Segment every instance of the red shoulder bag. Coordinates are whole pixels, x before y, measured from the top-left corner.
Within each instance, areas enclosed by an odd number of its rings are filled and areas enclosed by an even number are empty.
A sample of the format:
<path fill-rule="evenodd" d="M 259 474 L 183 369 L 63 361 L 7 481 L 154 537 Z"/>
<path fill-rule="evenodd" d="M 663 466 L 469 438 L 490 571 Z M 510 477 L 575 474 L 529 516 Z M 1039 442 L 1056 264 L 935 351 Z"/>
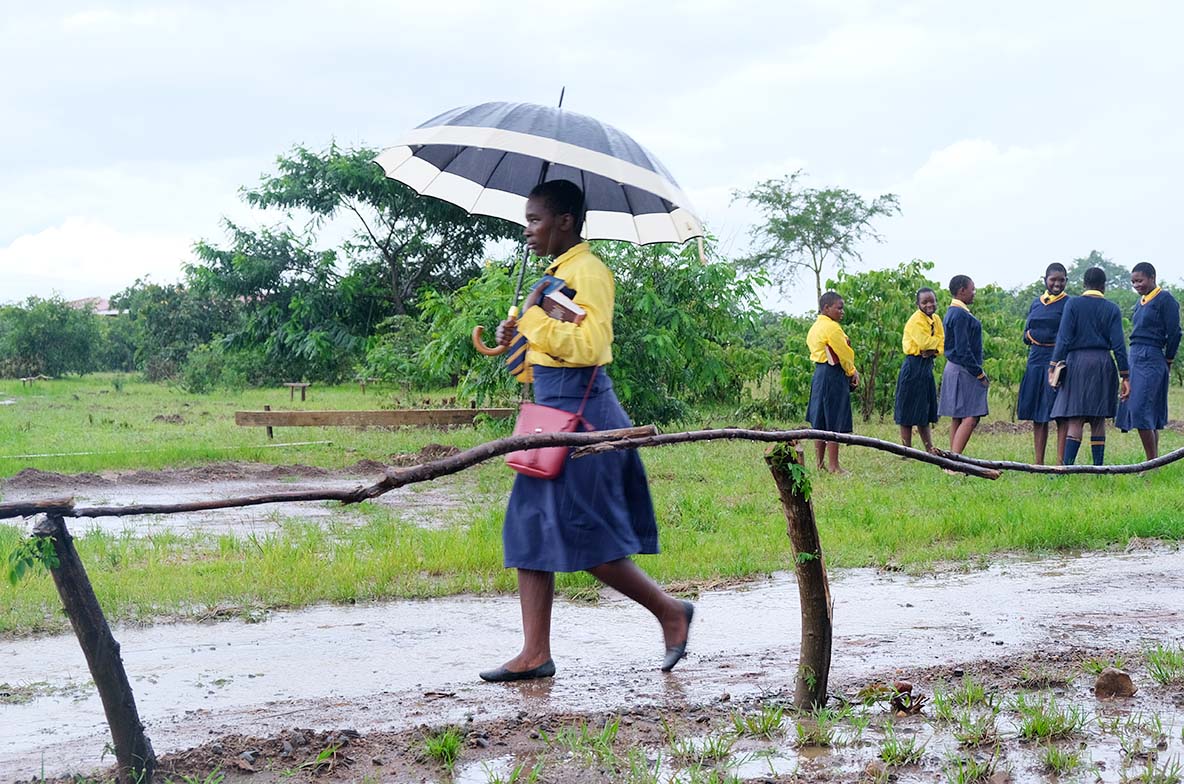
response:
<path fill-rule="evenodd" d="M 575 432 L 582 422 L 587 430 L 596 430 L 583 419 L 583 412 L 599 368 L 593 370 L 585 394 L 578 411 L 574 413 L 548 406 L 527 402 L 521 404 L 513 435 L 523 435 L 545 433 Z M 571 447 L 557 446 L 515 451 L 506 455 L 506 462 L 512 469 L 526 476 L 543 479 L 554 479 L 561 475 Z"/>

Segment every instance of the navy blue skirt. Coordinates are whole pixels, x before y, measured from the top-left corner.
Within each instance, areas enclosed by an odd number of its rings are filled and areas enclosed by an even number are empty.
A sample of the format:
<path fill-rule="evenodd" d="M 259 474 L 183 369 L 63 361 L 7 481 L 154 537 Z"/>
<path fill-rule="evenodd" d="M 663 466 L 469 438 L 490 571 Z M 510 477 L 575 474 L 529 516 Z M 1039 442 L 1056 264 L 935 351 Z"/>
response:
<path fill-rule="evenodd" d="M 926 426 L 938 422 L 937 403 L 937 389 L 933 374 L 934 358 L 925 358 L 918 355 L 906 355 L 898 375 L 894 407 L 894 421 L 901 426 Z"/>
<path fill-rule="evenodd" d="M 988 414 L 988 391 L 981 381 L 964 366 L 947 360 L 943 373 L 938 408 L 939 415 L 954 418 L 982 417 Z"/>
<path fill-rule="evenodd" d="M 1019 387 L 1017 406 L 1017 419 L 1031 421 L 1035 423 L 1048 423 L 1052 420 L 1051 411 L 1058 391 L 1048 384 L 1048 375 L 1053 348 L 1044 346 L 1030 346 L 1026 368 Z"/>
<path fill-rule="evenodd" d="M 550 572 L 577 572 L 638 553 L 658 553 L 658 539 L 655 514 L 642 461 L 636 450 L 621 450 L 568 461 L 562 474 L 553 481 L 516 475 L 503 526 L 504 566 Z M 535 402 L 574 413 L 578 410 L 594 368 L 557 368 L 533 366 L 533 388 Z M 583 414 L 596 430 L 630 427 L 632 423 L 616 398 L 608 372 L 599 369 Z"/>
<path fill-rule="evenodd" d="M 816 363 L 812 381 L 810 398 L 806 418 L 813 428 L 849 434 L 853 429 L 853 422 L 850 399 L 850 383 L 848 377 L 839 365 L 831 365 L 827 363 Z"/>
<path fill-rule="evenodd" d="M 1066 367 L 1062 374 L 1062 381 L 1050 414 L 1054 419 L 1069 418 L 1109 418 L 1115 416 L 1117 404 L 1118 373 L 1110 351 L 1106 349 L 1084 349 L 1068 352 L 1066 359 Z"/>
<path fill-rule="evenodd" d="M 1119 403 L 1114 423 L 1124 432 L 1134 429 L 1143 430 L 1162 430 L 1168 422 L 1168 391 L 1170 379 L 1168 367 L 1163 351 L 1159 347 L 1143 344 L 1132 344 L 1129 349 L 1130 371 L 1130 395 L 1127 401 Z"/>

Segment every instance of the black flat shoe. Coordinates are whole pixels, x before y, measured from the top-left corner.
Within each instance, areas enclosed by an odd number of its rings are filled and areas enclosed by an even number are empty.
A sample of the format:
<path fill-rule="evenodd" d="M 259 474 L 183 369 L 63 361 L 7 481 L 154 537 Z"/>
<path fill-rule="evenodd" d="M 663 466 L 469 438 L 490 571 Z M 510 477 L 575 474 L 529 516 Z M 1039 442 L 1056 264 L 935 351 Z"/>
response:
<path fill-rule="evenodd" d="M 534 668 L 522 671 L 512 671 L 502 667 L 491 670 L 480 672 L 478 677 L 489 682 L 508 682 L 551 677 L 555 674 L 556 668 L 553 660 L 549 659 L 545 662 Z"/>
<path fill-rule="evenodd" d="M 661 671 L 666 672 L 670 672 L 681 659 L 685 657 L 690 627 L 694 614 L 694 605 L 688 601 L 682 602 L 687 621 L 687 638 L 679 645 L 668 647 L 661 667 Z"/>

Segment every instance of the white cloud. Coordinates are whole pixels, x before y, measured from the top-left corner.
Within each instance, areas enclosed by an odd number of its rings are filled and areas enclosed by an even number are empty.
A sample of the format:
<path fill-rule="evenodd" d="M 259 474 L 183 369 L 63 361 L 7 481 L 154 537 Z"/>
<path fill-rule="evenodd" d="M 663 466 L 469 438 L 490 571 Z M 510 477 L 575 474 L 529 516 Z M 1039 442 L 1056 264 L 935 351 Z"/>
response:
<path fill-rule="evenodd" d="M 60 224 L 36 233 L 19 236 L 6 247 L 0 248 L 0 288 L 5 300 L 19 299 L 10 295 L 17 291 L 22 296 L 33 293 L 43 296 L 56 293 L 68 299 L 90 296 L 108 296 L 126 287 L 150 270 L 156 282 L 172 282 L 179 278 L 182 264 L 191 258 L 192 237 L 180 234 L 125 232 L 90 218 L 70 217 Z M 33 291 L 27 283 L 30 279 L 38 281 Z"/>

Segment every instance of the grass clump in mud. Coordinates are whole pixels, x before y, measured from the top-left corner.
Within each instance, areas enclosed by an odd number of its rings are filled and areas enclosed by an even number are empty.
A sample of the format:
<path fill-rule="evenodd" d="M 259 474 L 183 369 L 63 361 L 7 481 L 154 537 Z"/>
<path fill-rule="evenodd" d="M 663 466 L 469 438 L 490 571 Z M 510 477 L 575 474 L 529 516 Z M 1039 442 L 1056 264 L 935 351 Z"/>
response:
<path fill-rule="evenodd" d="M 793 740 L 794 744 L 799 747 L 829 747 L 837 745 L 843 740 L 839 731 L 841 722 L 850 712 L 843 709 L 819 708 L 814 710 L 804 714 L 795 722 L 795 734 Z"/>
<path fill-rule="evenodd" d="M 964 675 L 961 681 L 953 687 L 943 681 L 935 687 L 931 704 L 936 718 L 951 722 L 958 721 L 963 715 L 965 710 L 977 707 L 994 708 L 996 700 L 995 694 L 988 692 L 986 685 L 969 675 Z"/>
<path fill-rule="evenodd" d="M 999 748 L 995 747 L 989 756 L 954 754 L 949 755 L 946 759 L 943 770 L 947 784 L 977 784 L 985 782 L 995 774 L 1000 754 Z"/>
<path fill-rule="evenodd" d="M 1089 716 L 1084 708 L 1072 704 L 1063 706 L 1057 703 L 1056 698 L 1050 695 L 1045 697 L 1030 697 L 1020 694 L 1015 699 L 1013 708 L 1018 715 L 1017 730 L 1020 739 L 1045 741 L 1069 738 L 1081 732 L 1089 720 Z"/>
<path fill-rule="evenodd" d="M 951 734 L 961 747 L 973 748 L 998 743 L 997 716 L 999 712 L 995 707 L 984 713 L 976 714 L 969 710 L 963 711 L 956 716 Z"/>
<path fill-rule="evenodd" d="M 592 730 L 587 722 L 571 726 L 563 727 L 551 734 L 540 730 L 540 736 L 548 748 L 565 750 L 570 754 L 587 762 L 612 760 L 615 756 L 613 747 L 620 729 L 620 717 L 613 717 L 604 723 L 600 729 Z"/>
<path fill-rule="evenodd" d="M 919 741 L 916 737 L 901 738 L 896 734 L 895 725 L 891 722 L 887 722 L 884 727 L 884 738 L 880 746 L 879 756 L 887 766 L 898 767 L 920 762 L 927 744 Z"/>
<path fill-rule="evenodd" d="M 732 713 L 732 719 L 735 735 L 740 736 L 749 736 L 770 739 L 781 729 L 784 719 L 784 708 L 778 705 L 766 705 L 761 707 L 759 712 L 747 714 L 737 713 Z"/>
<path fill-rule="evenodd" d="M 1040 759 L 1044 770 L 1059 777 L 1069 775 L 1076 771 L 1082 764 L 1082 752 L 1078 749 L 1068 749 L 1050 744 L 1041 752 Z"/>
<path fill-rule="evenodd" d="M 1123 780 L 1126 784 L 1180 784 L 1184 778 L 1184 767 L 1178 757 L 1172 757 L 1159 763 L 1155 758 L 1148 758 L 1143 767 L 1133 770 L 1128 770 Z"/>
<path fill-rule="evenodd" d="M 426 733 L 423 739 L 423 750 L 426 756 L 442 765 L 451 776 L 459 756 L 464 736 L 456 727 L 449 727 L 438 731 Z"/>
<path fill-rule="evenodd" d="M 1149 674 L 1160 685 L 1174 685 L 1184 683 L 1184 648 L 1172 648 L 1162 645 L 1158 645 L 1144 653 Z"/>
<path fill-rule="evenodd" d="M 1120 669 L 1125 669 L 1126 663 L 1126 657 L 1119 655 L 1116 655 L 1105 658 L 1099 657 L 1088 657 L 1083 659 L 1081 663 L 1081 667 L 1084 672 L 1095 677 L 1101 674 L 1102 671 L 1108 668 Z"/>

